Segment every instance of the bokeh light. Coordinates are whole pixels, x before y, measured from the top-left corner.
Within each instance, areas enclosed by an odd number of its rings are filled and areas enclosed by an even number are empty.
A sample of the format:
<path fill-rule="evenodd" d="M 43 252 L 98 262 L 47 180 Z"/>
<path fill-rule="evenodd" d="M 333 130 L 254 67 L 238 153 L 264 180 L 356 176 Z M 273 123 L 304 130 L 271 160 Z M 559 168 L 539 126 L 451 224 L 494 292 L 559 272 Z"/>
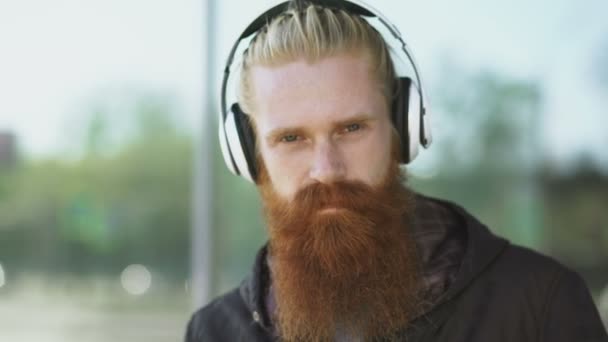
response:
<path fill-rule="evenodd" d="M 139 264 L 133 264 L 126 267 L 122 272 L 120 277 L 123 288 L 127 293 L 134 295 L 142 295 L 146 293 L 149 289 L 151 287 L 152 279 L 150 271 L 144 266 Z"/>

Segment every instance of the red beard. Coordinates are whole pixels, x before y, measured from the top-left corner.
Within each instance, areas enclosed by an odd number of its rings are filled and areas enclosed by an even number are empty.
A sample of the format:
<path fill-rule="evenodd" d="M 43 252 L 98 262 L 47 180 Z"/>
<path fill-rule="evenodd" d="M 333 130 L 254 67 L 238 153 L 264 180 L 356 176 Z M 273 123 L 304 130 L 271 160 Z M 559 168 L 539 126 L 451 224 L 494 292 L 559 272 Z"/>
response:
<path fill-rule="evenodd" d="M 382 184 L 374 188 L 360 182 L 342 181 L 330 185 L 318 183 L 310 185 L 298 192 L 293 201 L 288 202 L 280 198 L 273 190 L 264 169 L 261 173 L 260 188 L 269 227 L 272 281 L 277 304 L 277 312 L 271 313 L 282 338 L 287 341 L 333 341 L 337 333 L 347 336 L 360 336 L 367 340 L 380 335 L 389 335 L 406 326 L 415 311 L 419 286 L 415 247 L 408 234 L 407 219 L 411 206 L 410 192 L 402 185 L 398 166 L 395 162 Z"/>

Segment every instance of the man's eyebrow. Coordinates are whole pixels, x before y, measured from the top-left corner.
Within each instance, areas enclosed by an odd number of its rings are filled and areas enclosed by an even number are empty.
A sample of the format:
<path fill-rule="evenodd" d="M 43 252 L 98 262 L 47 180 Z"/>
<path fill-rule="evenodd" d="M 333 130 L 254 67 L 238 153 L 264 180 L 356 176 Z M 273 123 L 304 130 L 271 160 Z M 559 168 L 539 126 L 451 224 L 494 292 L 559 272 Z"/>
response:
<path fill-rule="evenodd" d="M 353 116 L 347 118 L 341 119 L 332 123 L 332 126 L 336 127 L 340 127 L 346 125 L 354 123 L 359 123 L 373 121 L 377 119 L 375 116 L 365 113 L 360 113 Z"/>

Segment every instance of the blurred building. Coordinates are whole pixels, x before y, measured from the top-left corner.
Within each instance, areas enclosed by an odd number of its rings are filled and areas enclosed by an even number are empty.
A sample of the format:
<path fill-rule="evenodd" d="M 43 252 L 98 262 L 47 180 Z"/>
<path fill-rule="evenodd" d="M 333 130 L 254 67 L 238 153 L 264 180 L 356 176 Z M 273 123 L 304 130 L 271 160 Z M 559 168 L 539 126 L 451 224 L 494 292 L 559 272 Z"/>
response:
<path fill-rule="evenodd" d="M 17 157 L 16 148 L 16 137 L 13 133 L 6 131 L 0 131 L 0 167 L 11 167 L 15 165 Z"/>

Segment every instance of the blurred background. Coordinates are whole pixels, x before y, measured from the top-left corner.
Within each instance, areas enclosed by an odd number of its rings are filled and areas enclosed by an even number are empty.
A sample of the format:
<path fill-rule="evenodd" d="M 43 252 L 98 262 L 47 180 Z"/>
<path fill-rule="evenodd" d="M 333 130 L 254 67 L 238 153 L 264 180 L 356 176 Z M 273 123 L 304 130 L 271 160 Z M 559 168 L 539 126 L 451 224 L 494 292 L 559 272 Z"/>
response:
<path fill-rule="evenodd" d="M 190 313 L 209 298 L 237 285 L 249 270 L 256 252 L 266 239 L 255 187 L 227 173 L 216 140 L 218 91 L 226 54 L 238 35 L 253 18 L 277 1 L 145 0 L 0 0 L 0 341 L 181 341 Z M 608 2 L 602 0 L 576 1 L 572 0 L 504 1 L 463 0 L 459 2 L 378 0 L 369 2 L 397 25 L 415 52 L 425 78 L 433 111 L 434 146 L 408 168 L 410 186 L 419 191 L 459 202 L 500 235 L 550 255 L 578 271 L 585 279 L 607 324 L 608 320 L 608 42 Z"/>

